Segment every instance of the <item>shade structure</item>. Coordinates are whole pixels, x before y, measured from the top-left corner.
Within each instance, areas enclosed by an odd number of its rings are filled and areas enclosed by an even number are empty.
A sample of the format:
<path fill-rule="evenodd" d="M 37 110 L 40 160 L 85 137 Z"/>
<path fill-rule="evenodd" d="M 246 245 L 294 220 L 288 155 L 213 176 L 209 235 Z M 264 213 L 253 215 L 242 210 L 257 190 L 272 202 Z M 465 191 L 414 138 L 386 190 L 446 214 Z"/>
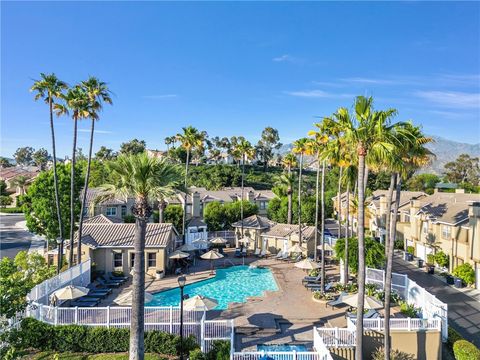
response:
<path fill-rule="evenodd" d="M 191 311 L 207 311 L 215 308 L 218 304 L 218 302 L 214 299 L 206 297 L 200 295 L 196 295 L 184 301 L 184 310 Z"/>
<path fill-rule="evenodd" d="M 115 303 L 119 305 L 130 305 L 132 304 L 133 290 L 131 290 L 127 292 L 123 294 L 122 294 L 114 300 Z M 146 303 L 151 302 L 154 298 L 154 297 L 151 293 L 147 292 L 145 292 L 145 296 L 144 303 Z"/>
<path fill-rule="evenodd" d="M 334 250 L 330 244 L 326 243 L 325 242 L 324 247 L 325 251 L 334 251 Z M 322 245 L 318 245 L 317 248 L 317 249 L 322 250 Z"/>
<path fill-rule="evenodd" d="M 211 244 L 222 245 L 226 244 L 227 242 L 228 241 L 220 237 L 216 237 L 218 238 L 215 238 L 211 240 L 210 241 Z"/>
<path fill-rule="evenodd" d="M 383 303 L 375 298 L 374 298 L 370 296 L 365 296 L 364 303 L 365 310 L 366 309 L 382 309 L 383 307 Z M 346 296 L 342 298 L 342 302 L 353 307 L 357 307 L 358 299 L 358 293 L 352 295 Z"/>
<path fill-rule="evenodd" d="M 183 245 L 176 250 L 179 250 L 185 252 L 194 251 L 198 249 L 193 245 L 191 244 L 185 244 Z"/>
<path fill-rule="evenodd" d="M 312 270 L 320 268 L 320 265 L 314 261 L 310 259 L 305 259 L 295 264 L 295 267 L 306 270 Z"/>
<path fill-rule="evenodd" d="M 298 244 L 296 244 L 294 245 L 287 250 L 289 254 L 290 253 L 301 253 L 305 251 L 305 248 L 302 247 Z"/>
<path fill-rule="evenodd" d="M 79 298 L 84 296 L 88 294 L 89 290 L 88 288 L 77 286 L 69 285 L 56 291 L 52 293 L 51 297 L 54 299 L 59 300 L 71 300 Z"/>
<path fill-rule="evenodd" d="M 207 260 L 214 260 L 219 259 L 224 257 L 223 255 L 214 250 L 211 250 L 206 253 L 200 256 L 202 259 Z"/>
<path fill-rule="evenodd" d="M 169 259 L 181 259 L 186 258 L 190 256 L 188 253 L 180 251 L 181 250 L 177 250 L 175 251 L 169 255 Z"/>
<path fill-rule="evenodd" d="M 240 243 L 246 245 L 247 245 L 251 242 L 253 242 L 253 239 L 252 239 L 248 237 L 244 237 L 240 239 L 239 238 L 238 243 Z"/>
<path fill-rule="evenodd" d="M 199 246 L 202 246 L 207 245 L 210 243 L 207 240 L 203 239 L 198 239 L 193 241 L 192 240 L 192 244 Z"/>

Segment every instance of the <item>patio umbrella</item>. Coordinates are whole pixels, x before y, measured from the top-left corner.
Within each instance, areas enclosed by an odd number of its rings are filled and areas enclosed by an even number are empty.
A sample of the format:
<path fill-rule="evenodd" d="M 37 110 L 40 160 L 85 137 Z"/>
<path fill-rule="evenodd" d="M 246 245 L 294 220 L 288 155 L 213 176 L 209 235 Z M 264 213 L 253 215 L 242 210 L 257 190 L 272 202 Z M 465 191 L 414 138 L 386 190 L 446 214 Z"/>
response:
<path fill-rule="evenodd" d="M 191 244 L 185 244 L 183 245 L 176 250 L 178 250 L 186 252 L 193 251 L 197 250 L 197 248 Z"/>
<path fill-rule="evenodd" d="M 119 305 L 131 305 L 132 303 L 133 290 L 130 290 L 123 294 L 122 294 L 115 299 L 114 302 Z M 145 296 L 144 303 L 148 303 L 152 301 L 154 297 L 151 293 L 147 292 L 145 292 Z"/>
<path fill-rule="evenodd" d="M 175 260 L 186 258 L 190 256 L 188 253 L 180 251 L 181 250 L 176 250 L 171 254 L 169 255 L 169 259 L 177 259 Z"/>
<path fill-rule="evenodd" d="M 200 256 L 201 258 L 206 260 L 210 260 L 211 265 L 211 269 L 213 272 L 213 261 L 217 259 L 223 258 L 224 256 L 216 251 L 212 250 L 211 250 L 206 253 Z"/>
<path fill-rule="evenodd" d="M 364 303 L 365 310 L 366 309 L 382 309 L 383 307 L 383 303 L 375 298 L 374 298 L 370 296 L 365 296 Z M 342 302 L 353 307 L 357 307 L 358 298 L 358 294 L 359 293 L 347 296 L 342 297 Z"/>
<path fill-rule="evenodd" d="M 302 253 L 306 250 L 298 244 L 296 244 L 294 245 L 287 250 L 289 254 L 290 253 Z"/>
<path fill-rule="evenodd" d="M 204 239 L 199 239 L 192 241 L 192 244 L 199 246 L 201 249 L 204 246 L 206 246 L 210 243 L 206 240 Z"/>
<path fill-rule="evenodd" d="M 317 269 L 321 267 L 319 264 L 312 260 L 307 258 L 295 264 L 295 267 L 305 270 L 312 270 Z"/>
<path fill-rule="evenodd" d="M 247 245 L 251 242 L 253 242 L 253 239 L 252 239 L 248 237 L 244 237 L 240 239 L 239 238 L 238 243 L 240 243 L 246 245 Z"/>
<path fill-rule="evenodd" d="M 89 290 L 88 288 L 77 286 L 69 285 L 56 291 L 52 293 L 51 297 L 56 300 L 71 300 L 79 298 L 84 296 L 88 294 Z"/>
<path fill-rule="evenodd" d="M 218 305 L 218 302 L 214 299 L 213 299 L 199 295 L 196 295 L 184 301 L 184 310 L 191 311 L 205 311 L 213 309 Z"/>
<path fill-rule="evenodd" d="M 211 240 L 210 241 L 211 244 L 220 245 L 225 245 L 227 242 L 228 241 L 220 237 L 216 237 L 218 238 L 215 238 Z"/>

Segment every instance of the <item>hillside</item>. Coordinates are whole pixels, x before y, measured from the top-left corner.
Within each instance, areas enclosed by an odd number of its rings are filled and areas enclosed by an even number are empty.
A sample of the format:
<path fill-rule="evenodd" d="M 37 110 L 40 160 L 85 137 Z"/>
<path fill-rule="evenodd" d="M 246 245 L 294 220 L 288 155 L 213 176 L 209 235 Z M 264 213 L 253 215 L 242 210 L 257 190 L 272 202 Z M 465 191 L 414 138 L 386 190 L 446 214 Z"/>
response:
<path fill-rule="evenodd" d="M 432 152 L 436 154 L 436 158 L 429 167 L 424 168 L 421 172 L 435 173 L 441 175 L 443 171 L 443 167 L 447 162 L 455 160 L 460 154 L 465 153 L 475 157 L 480 157 L 480 143 L 474 144 L 463 143 L 450 140 L 437 136 L 431 135 L 435 139 L 435 143 L 429 144 L 428 147 Z M 281 147 L 279 151 L 281 154 L 289 152 L 293 148 L 292 144 L 286 144 Z"/>

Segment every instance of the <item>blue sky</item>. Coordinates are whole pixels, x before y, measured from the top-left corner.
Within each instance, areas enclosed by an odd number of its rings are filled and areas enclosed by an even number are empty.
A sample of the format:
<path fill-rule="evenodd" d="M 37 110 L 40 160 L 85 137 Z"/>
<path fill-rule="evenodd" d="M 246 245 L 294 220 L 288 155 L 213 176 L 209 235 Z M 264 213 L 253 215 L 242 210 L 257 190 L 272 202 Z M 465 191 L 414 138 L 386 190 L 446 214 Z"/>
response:
<path fill-rule="evenodd" d="M 53 72 L 71 85 L 93 74 L 107 82 L 114 94 L 114 105 L 105 109 L 97 126 L 95 149 L 102 145 L 117 149 L 120 143 L 135 137 L 146 141 L 149 148 L 165 148 L 163 138 L 178 132 L 182 126 L 193 125 L 213 136 L 243 135 L 255 142 L 265 126 L 277 127 L 284 144 L 306 134 L 318 117 L 330 114 L 340 106 L 351 106 L 355 95 L 374 95 L 377 108 L 394 107 L 399 110 L 398 120 L 412 119 L 428 133 L 463 142 L 475 143 L 480 141 L 480 4 L 475 2 L 415 2 L 395 3 L 385 2 L 287 3 L 283 2 L 241 3 L 166 3 L 154 2 L 54 3 L 1 2 L 1 155 L 10 156 L 18 146 L 50 147 L 47 106 L 40 102 L 35 103 L 28 89 L 41 72 Z M 64 117 L 56 120 L 58 152 L 61 157 L 70 153 L 72 121 Z M 88 123 L 80 124 L 79 146 L 86 150 L 88 142 Z"/>

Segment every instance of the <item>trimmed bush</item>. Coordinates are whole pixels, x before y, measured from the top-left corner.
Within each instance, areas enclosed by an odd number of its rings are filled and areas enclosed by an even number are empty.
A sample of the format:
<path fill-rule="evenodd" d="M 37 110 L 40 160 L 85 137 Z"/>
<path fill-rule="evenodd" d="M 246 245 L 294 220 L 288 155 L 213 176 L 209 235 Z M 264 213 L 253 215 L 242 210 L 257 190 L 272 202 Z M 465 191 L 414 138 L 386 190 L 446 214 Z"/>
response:
<path fill-rule="evenodd" d="M 199 349 L 196 349 L 189 352 L 189 360 L 205 360 L 206 357 L 204 353 Z"/>
<path fill-rule="evenodd" d="M 75 325 L 69 325 L 55 326 L 47 324 L 31 318 L 26 318 L 21 321 L 21 326 L 19 330 L 13 330 L 3 334 L 1 340 L 6 342 L 16 349 L 34 349 L 40 351 L 55 351 L 63 353 L 69 352 L 76 353 L 93 353 L 127 352 L 129 348 L 129 329 L 97 327 L 91 327 Z M 162 354 L 166 356 L 174 356 L 179 353 L 180 339 L 178 335 L 157 331 L 149 331 L 145 333 L 145 351 L 152 353 Z M 194 336 L 189 336 L 183 340 L 183 352 L 187 354 L 198 347 Z"/>
<path fill-rule="evenodd" d="M 400 303 L 400 309 L 401 313 L 408 317 L 415 318 L 417 318 L 420 311 L 420 309 L 415 307 L 413 304 L 408 304 L 407 302 L 403 301 L 401 302 Z"/>
<path fill-rule="evenodd" d="M 407 248 L 407 252 L 413 255 L 414 255 L 414 250 L 416 249 L 412 246 L 408 246 Z"/>
<path fill-rule="evenodd" d="M 435 254 L 435 263 L 441 267 L 448 267 L 449 263 L 449 259 L 448 255 L 443 252 L 444 251 L 440 251 Z"/>
<path fill-rule="evenodd" d="M 453 272 L 453 275 L 461 279 L 464 283 L 468 285 L 472 285 L 475 281 L 475 272 L 471 264 L 467 263 L 465 263 L 461 265 L 456 267 Z"/>
<path fill-rule="evenodd" d="M 397 350 L 391 350 L 390 353 L 390 359 L 393 360 L 415 360 L 415 358 L 413 355 Z M 372 356 L 372 360 L 384 360 L 385 358 L 385 352 L 384 348 L 377 348 L 373 355 Z"/>
<path fill-rule="evenodd" d="M 456 360 L 480 360 L 480 349 L 479 349 L 473 344 L 465 340 L 459 340 L 454 343 L 453 348 L 454 355 Z"/>
<path fill-rule="evenodd" d="M 217 340 L 212 343 L 212 348 L 206 355 L 206 360 L 229 360 L 230 358 L 230 341 L 224 340 Z"/>

